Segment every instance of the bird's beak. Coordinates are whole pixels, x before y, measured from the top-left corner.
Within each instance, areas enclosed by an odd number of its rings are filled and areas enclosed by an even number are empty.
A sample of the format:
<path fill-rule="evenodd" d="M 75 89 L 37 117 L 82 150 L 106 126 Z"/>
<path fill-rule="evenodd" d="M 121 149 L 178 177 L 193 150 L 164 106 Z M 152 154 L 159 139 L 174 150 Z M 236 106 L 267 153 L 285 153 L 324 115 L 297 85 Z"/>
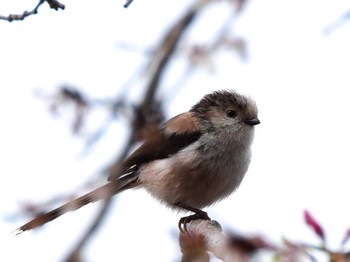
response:
<path fill-rule="evenodd" d="M 246 124 L 252 126 L 260 124 L 260 120 L 256 117 L 252 117 L 252 118 L 245 119 L 244 122 Z"/>

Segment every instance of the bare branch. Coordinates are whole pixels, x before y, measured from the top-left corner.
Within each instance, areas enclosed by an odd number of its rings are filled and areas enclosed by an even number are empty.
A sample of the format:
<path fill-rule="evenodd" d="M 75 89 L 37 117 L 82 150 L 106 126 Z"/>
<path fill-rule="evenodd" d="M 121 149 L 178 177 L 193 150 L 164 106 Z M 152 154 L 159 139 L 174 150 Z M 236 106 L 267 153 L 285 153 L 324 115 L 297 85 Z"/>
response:
<path fill-rule="evenodd" d="M 177 45 L 182 35 L 191 23 L 196 16 L 198 15 L 202 8 L 208 4 L 213 0 L 198 0 L 190 7 L 188 11 L 184 14 L 166 34 L 161 43 L 149 65 L 151 79 L 148 85 L 146 96 L 147 100 L 150 101 L 152 100 L 151 94 L 154 93 L 154 89 L 158 86 L 160 79 L 167 65 L 174 53 Z"/>
<path fill-rule="evenodd" d="M 55 9 L 56 11 L 60 9 L 64 10 L 65 9 L 65 5 L 56 0 L 40 0 L 33 10 L 29 11 L 25 11 L 21 14 L 11 14 L 7 16 L 4 16 L 0 15 L 0 20 L 5 20 L 11 22 L 13 21 L 24 20 L 26 17 L 37 14 L 38 12 L 39 7 L 44 3 L 47 2 L 51 9 Z"/>
<path fill-rule="evenodd" d="M 193 220 L 187 226 L 187 233 L 181 233 L 179 239 L 181 250 L 183 255 L 182 262 L 209 261 L 208 251 L 218 258 L 225 262 L 229 262 L 233 261 L 238 262 L 247 262 L 251 256 L 261 249 L 278 251 L 278 249 L 265 240 L 260 236 L 246 237 L 236 234 L 231 233 L 227 234 L 223 233 L 220 225 L 218 222 L 211 220 Z"/>
<path fill-rule="evenodd" d="M 127 0 L 125 4 L 124 3 L 124 8 L 126 8 L 134 1 L 132 0 Z"/>
<path fill-rule="evenodd" d="M 230 247 L 230 238 L 223 234 L 221 227 L 217 222 L 208 220 L 196 220 L 189 223 L 187 227 L 187 233 L 181 233 L 179 241 L 180 241 L 181 250 L 183 254 L 182 260 L 183 262 L 192 261 L 209 261 L 209 255 L 205 252 L 210 252 L 218 258 L 225 262 L 226 261 L 231 261 L 244 262 L 248 261 L 247 255 L 240 251 Z"/>

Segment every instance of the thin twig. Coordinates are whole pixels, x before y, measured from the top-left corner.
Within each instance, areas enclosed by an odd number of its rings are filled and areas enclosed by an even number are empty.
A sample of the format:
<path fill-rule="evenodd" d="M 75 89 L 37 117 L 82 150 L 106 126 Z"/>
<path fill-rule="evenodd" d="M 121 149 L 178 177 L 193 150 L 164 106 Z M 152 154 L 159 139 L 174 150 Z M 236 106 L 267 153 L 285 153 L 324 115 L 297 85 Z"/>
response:
<path fill-rule="evenodd" d="M 37 14 L 38 12 L 39 7 L 44 3 L 47 2 L 49 5 L 51 9 L 55 9 L 56 11 L 59 9 L 65 10 L 65 5 L 62 4 L 56 0 L 40 0 L 33 10 L 29 11 L 25 11 L 21 14 L 11 14 L 7 16 L 4 16 L 0 15 L 0 20 L 5 20 L 10 22 L 15 21 L 20 21 L 25 19 L 26 17 Z"/>
<path fill-rule="evenodd" d="M 134 1 L 132 0 L 126 0 L 128 1 L 124 4 L 124 8 L 126 8 Z"/>

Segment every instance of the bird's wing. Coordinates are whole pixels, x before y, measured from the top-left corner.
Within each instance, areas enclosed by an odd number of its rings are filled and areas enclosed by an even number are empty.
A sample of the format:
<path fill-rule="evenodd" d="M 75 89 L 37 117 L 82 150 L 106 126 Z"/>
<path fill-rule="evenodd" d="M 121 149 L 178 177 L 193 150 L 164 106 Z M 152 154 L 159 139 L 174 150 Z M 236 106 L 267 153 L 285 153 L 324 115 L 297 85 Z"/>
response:
<path fill-rule="evenodd" d="M 187 112 L 176 116 L 166 122 L 162 128 L 156 132 L 150 134 L 147 140 L 133 153 L 123 162 L 123 171 L 127 171 L 128 169 L 153 160 L 166 158 L 176 153 L 185 147 L 198 140 L 202 134 L 201 127 L 195 117 L 193 112 Z"/>

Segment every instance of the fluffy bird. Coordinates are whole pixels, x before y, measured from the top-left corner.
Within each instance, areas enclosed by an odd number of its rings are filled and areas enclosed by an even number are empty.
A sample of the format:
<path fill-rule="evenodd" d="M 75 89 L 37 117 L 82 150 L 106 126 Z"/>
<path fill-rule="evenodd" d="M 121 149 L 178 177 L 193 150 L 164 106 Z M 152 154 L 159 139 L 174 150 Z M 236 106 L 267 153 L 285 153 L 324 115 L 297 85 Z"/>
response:
<path fill-rule="evenodd" d="M 183 113 L 172 118 L 145 140 L 143 144 L 123 162 L 122 166 L 117 175 L 111 173 L 108 183 L 60 207 L 36 217 L 16 230 L 17 233 L 33 229 L 55 219 L 69 211 L 76 210 L 87 204 L 110 197 L 130 188 L 143 188 L 154 197 L 174 209 L 194 212 L 192 216 L 181 218 L 180 223 L 186 223 L 190 220 L 199 218 L 208 219 L 207 213 L 200 210 L 225 198 L 237 189 L 249 167 L 251 156 L 251 146 L 254 135 L 254 126 L 260 123 L 256 104 L 252 99 L 231 90 L 223 90 L 214 92 L 205 96 L 187 112 Z"/>

